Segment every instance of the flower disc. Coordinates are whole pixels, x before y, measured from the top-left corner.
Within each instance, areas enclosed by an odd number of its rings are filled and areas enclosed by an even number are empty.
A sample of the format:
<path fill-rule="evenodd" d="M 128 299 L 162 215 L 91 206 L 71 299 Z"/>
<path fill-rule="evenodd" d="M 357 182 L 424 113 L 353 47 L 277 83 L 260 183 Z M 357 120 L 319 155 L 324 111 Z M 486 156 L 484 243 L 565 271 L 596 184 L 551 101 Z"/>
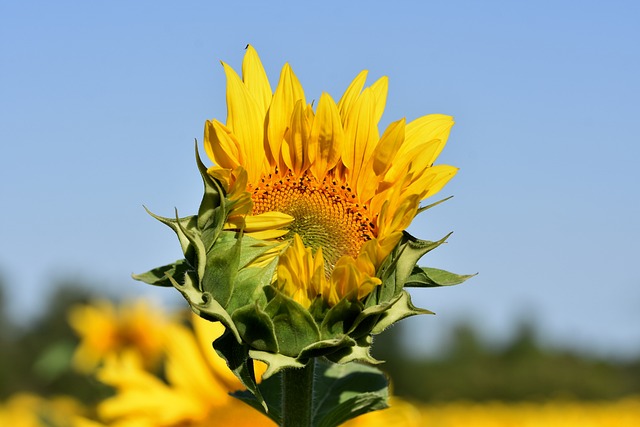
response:
<path fill-rule="evenodd" d="M 294 218 L 292 223 L 287 227 L 290 232 L 281 239 L 290 240 L 295 233 L 300 236 L 305 246 L 313 248 L 314 253 L 321 247 L 324 255 L 326 276 L 330 276 L 338 260 L 345 255 L 357 258 L 363 244 L 375 236 L 374 224 L 370 220 L 366 207 L 355 202 L 355 195 L 349 186 L 329 177 L 320 182 L 313 175 L 306 173 L 300 177 L 296 177 L 289 173 L 282 177 L 277 171 L 262 178 L 258 186 L 248 189 L 252 192 L 253 208 L 253 215 L 274 211 L 285 213 Z"/>

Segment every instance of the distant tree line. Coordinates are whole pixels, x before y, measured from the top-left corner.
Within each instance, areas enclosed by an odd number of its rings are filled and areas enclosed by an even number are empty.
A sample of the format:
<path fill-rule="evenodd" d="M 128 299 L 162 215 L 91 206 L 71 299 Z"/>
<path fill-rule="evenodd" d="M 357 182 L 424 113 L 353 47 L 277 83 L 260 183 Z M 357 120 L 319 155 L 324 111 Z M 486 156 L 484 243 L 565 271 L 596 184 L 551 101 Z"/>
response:
<path fill-rule="evenodd" d="M 374 345 L 374 356 L 387 361 L 382 367 L 391 377 L 395 394 L 418 401 L 441 401 L 464 400 L 480 401 L 497 400 L 510 402 L 517 401 L 541 401 L 560 398 L 587 400 L 607 400 L 640 394 L 640 357 L 625 362 L 604 359 L 570 350 L 547 348 L 539 344 L 533 324 L 523 323 L 508 342 L 500 346 L 493 345 L 481 339 L 478 331 L 468 324 L 462 323 L 452 330 L 448 346 L 436 356 L 413 355 L 405 351 L 397 351 L 401 346 L 402 323 L 380 335 Z"/>

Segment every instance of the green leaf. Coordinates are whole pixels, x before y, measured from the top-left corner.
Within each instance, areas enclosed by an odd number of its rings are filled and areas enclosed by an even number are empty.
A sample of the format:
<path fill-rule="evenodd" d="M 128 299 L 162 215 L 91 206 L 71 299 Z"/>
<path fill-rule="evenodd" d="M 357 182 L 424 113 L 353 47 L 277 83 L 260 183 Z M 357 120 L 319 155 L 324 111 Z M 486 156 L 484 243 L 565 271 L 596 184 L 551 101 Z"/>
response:
<path fill-rule="evenodd" d="M 336 364 L 320 359 L 314 359 L 308 363 L 316 363 L 313 384 L 313 402 L 311 410 L 312 422 L 312 427 L 336 427 L 353 418 L 371 411 L 387 408 L 388 390 L 388 382 L 384 374 L 375 368 L 356 363 Z M 248 391 L 237 392 L 232 395 L 264 413 L 280 426 L 282 422 L 282 386 L 283 375 L 281 371 L 259 383 L 258 388 L 266 403 L 268 412 L 255 396 Z"/>
<path fill-rule="evenodd" d="M 225 359 L 229 368 L 249 391 L 253 394 L 265 411 L 267 410 L 267 405 L 260 391 L 257 386 L 255 379 L 255 375 L 253 367 L 253 360 L 249 357 L 248 346 L 238 343 L 232 333 L 227 329 L 224 334 L 213 342 L 213 347 L 219 356 Z"/>
<path fill-rule="evenodd" d="M 427 267 L 420 267 L 416 266 L 410 276 L 406 281 L 405 286 L 410 287 L 431 287 L 450 286 L 460 284 L 477 274 L 469 275 L 460 275 L 439 269 Z"/>
<path fill-rule="evenodd" d="M 265 311 L 273 322 L 275 334 L 278 342 L 279 352 L 285 355 L 293 357 L 297 357 L 304 348 L 312 344 L 320 339 L 320 333 L 317 325 L 310 313 L 302 306 L 290 298 L 280 292 L 276 292 L 274 298 L 265 306 Z"/>
<path fill-rule="evenodd" d="M 267 379 L 263 374 L 263 381 L 257 386 L 265 402 L 268 409 L 267 411 L 258 399 L 251 392 L 247 390 L 231 393 L 232 396 L 246 403 L 267 416 L 273 420 L 277 425 L 281 425 L 282 419 L 282 403 L 280 398 L 282 386 L 282 375 L 276 375 Z"/>
<path fill-rule="evenodd" d="M 325 362 L 318 359 L 314 389 L 313 427 L 334 427 L 360 415 L 374 410 L 387 408 L 388 388 L 388 381 L 382 372 L 375 368 L 357 363 L 337 364 Z"/>
<path fill-rule="evenodd" d="M 182 259 L 171 264 L 153 269 L 145 273 L 132 275 L 133 279 L 152 285 L 166 287 L 172 287 L 173 285 L 169 278 L 169 276 L 181 281 L 186 271 L 191 269 L 186 260 Z"/>

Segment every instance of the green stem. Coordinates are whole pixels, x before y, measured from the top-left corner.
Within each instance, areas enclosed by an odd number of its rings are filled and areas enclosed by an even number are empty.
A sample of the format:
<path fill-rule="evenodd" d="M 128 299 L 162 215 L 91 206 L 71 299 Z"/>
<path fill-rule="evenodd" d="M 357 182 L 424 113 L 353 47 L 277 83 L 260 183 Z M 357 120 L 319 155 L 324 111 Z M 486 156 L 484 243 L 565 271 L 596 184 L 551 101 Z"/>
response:
<path fill-rule="evenodd" d="M 315 359 L 312 358 L 304 368 L 300 369 L 295 369 L 291 368 L 283 371 L 282 384 L 282 427 L 311 427 L 312 413 Z"/>

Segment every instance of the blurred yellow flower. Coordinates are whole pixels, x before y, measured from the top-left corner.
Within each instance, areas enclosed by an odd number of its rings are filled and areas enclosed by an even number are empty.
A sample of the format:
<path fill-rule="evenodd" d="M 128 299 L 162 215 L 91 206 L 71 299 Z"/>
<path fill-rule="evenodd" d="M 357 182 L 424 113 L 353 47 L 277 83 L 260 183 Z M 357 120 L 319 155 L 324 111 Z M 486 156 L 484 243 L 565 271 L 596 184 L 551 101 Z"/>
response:
<path fill-rule="evenodd" d="M 257 52 L 249 45 L 242 66 L 242 79 L 229 65 L 223 64 L 227 80 L 227 124 L 214 119 L 206 122 L 204 143 L 207 154 L 216 165 L 208 170 L 209 174 L 223 182 L 231 199 L 245 201 L 237 204 L 227 220 L 226 229 L 240 229 L 254 238 L 294 243 L 281 245 L 256 261 L 266 263 L 284 249 L 277 271 L 275 286 L 307 309 L 317 297 L 322 297 L 331 307 L 347 296 L 361 300 L 382 282 L 376 275 L 377 269 L 394 248 L 417 213 L 422 200 L 437 193 L 456 173 L 456 167 L 433 164 L 444 147 L 454 121 L 449 115 L 428 115 L 407 123 L 405 119 L 392 122 L 380 136 L 378 125 L 386 104 L 388 82 L 386 76 L 364 89 L 367 72 L 363 71 L 352 82 L 337 104 L 326 92 L 320 96 L 315 110 L 306 100 L 303 88 L 288 64 L 283 67 L 278 85 L 273 93 Z"/>
<path fill-rule="evenodd" d="M 372 412 L 362 415 L 343 424 L 344 427 L 390 427 L 394 426 L 411 427 L 422 427 L 424 424 L 419 408 L 412 404 L 399 398 L 391 397 L 389 400 L 389 408 Z"/>
<path fill-rule="evenodd" d="M 140 363 L 140 358 L 129 352 L 109 356 L 97 374 L 100 380 L 116 389 L 116 394 L 101 403 L 98 408 L 99 416 L 115 427 L 202 427 L 214 425 L 252 426 L 274 426 L 272 421 L 246 404 L 230 396 L 229 392 L 243 389 L 242 385 L 228 369 L 225 362 L 212 350 L 211 341 L 223 333 L 224 328 L 221 324 L 205 321 L 194 315 L 193 321 L 197 336 L 185 326 L 175 323 L 167 324 L 164 329 L 165 372 L 166 382 L 145 370 Z"/>
<path fill-rule="evenodd" d="M 129 302 L 117 308 L 109 301 L 101 300 L 89 305 L 80 305 L 72 308 L 69 313 L 68 319 L 72 328 L 80 338 L 80 344 L 74 353 L 73 364 L 81 372 L 90 373 L 95 370 L 104 359 L 114 353 L 135 349 L 135 354 L 139 354 L 144 367 L 151 368 L 156 366 L 162 351 L 163 340 L 162 332 L 168 321 L 167 314 L 157 308 L 142 300 Z"/>
<path fill-rule="evenodd" d="M 47 399 L 28 393 L 21 393 L 12 396 L 5 402 L 0 404 L 0 426 L 5 427 L 100 427 L 100 424 L 95 423 L 82 417 L 86 411 L 79 402 L 69 397 L 58 397 Z"/>
<path fill-rule="evenodd" d="M 425 405 L 421 407 L 424 424 L 442 427 L 457 427 L 461 426 L 478 427 L 633 427 L 640 426 L 640 396 L 632 396 L 616 401 L 593 402 L 554 400 L 544 403 L 523 402 L 517 403 L 491 402 L 482 403 L 466 402 L 456 402 Z"/>

